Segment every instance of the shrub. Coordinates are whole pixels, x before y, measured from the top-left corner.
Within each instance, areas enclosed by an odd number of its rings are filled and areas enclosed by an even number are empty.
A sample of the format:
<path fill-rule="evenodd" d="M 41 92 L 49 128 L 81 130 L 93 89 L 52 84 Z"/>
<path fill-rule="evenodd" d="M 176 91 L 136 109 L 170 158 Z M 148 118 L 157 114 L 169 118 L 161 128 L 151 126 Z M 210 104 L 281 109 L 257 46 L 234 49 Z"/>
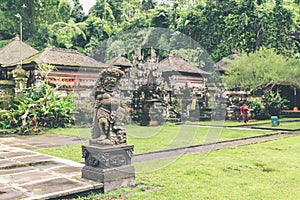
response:
<path fill-rule="evenodd" d="M 262 98 L 251 98 L 247 101 L 249 101 L 250 108 L 252 109 L 252 115 L 253 113 L 252 117 L 253 119 L 257 119 L 260 120 L 269 118 L 269 116 L 268 112 L 265 107 L 265 106 L 262 101 L 263 101 Z"/>
<path fill-rule="evenodd" d="M 24 96 L 20 99 L 12 106 L 7 109 L 9 110 L 2 110 L 0 113 L 0 128 L 15 128 L 19 133 L 24 134 L 35 133 L 41 131 L 45 127 L 53 128 L 56 127 L 64 127 L 69 125 L 73 123 L 74 121 L 72 114 L 73 114 L 73 100 L 72 93 L 64 97 L 60 97 L 60 94 L 55 94 L 56 89 L 41 81 L 38 87 L 32 87 L 28 89 Z"/>
<path fill-rule="evenodd" d="M 274 116 L 278 116 L 280 115 L 282 110 L 285 109 L 287 109 L 287 105 L 289 101 L 281 97 L 279 91 L 277 90 L 276 92 L 270 91 L 265 93 L 262 97 L 264 101 L 266 104 L 266 108 L 268 112 L 271 116 L 276 115 Z"/>

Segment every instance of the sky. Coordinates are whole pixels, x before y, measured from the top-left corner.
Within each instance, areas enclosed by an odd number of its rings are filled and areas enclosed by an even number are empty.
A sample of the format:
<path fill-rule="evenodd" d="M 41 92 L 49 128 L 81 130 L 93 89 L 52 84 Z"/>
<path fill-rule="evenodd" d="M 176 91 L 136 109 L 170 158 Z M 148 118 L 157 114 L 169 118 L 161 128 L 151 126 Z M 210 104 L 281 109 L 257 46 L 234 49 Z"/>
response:
<path fill-rule="evenodd" d="M 80 0 L 81 5 L 82 4 L 84 12 L 87 13 L 88 13 L 89 9 L 95 4 L 96 0 Z"/>

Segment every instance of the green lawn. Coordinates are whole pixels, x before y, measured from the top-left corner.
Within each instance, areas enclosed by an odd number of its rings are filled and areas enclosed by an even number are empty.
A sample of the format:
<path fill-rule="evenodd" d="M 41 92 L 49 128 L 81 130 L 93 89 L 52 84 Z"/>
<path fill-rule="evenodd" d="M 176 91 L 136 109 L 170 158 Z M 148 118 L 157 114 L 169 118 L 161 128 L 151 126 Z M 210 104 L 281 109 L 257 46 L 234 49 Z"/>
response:
<path fill-rule="evenodd" d="M 167 125 L 160 130 L 156 132 L 151 132 L 151 126 L 150 129 L 145 128 L 141 130 L 139 127 L 126 128 L 128 135 L 128 144 L 135 144 L 135 152 L 137 153 L 150 151 L 164 149 L 180 147 L 193 145 L 214 142 L 228 140 L 236 139 L 261 135 L 268 134 L 277 133 L 264 130 L 265 131 L 257 130 L 243 130 L 233 129 L 219 128 L 199 127 L 185 126 Z"/>
<path fill-rule="evenodd" d="M 61 135 L 74 136 L 84 138 L 89 138 L 91 133 L 91 128 L 82 128 L 73 127 L 69 128 L 56 128 L 43 130 L 42 134 L 57 134 Z"/>
<path fill-rule="evenodd" d="M 135 164 L 136 170 L 136 178 L 137 186 L 132 188 L 127 187 L 104 194 L 96 195 L 81 199 L 129 199 L 127 200 L 154 199 L 165 200 L 174 199 L 178 200 L 189 199 L 228 199 L 232 200 L 249 199 L 300 199 L 300 170 L 299 166 L 300 144 L 300 136 L 293 136 L 288 138 L 239 147 L 214 151 L 204 157 L 198 154 L 186 155 L 181 157 L 166 167 L 150 172 L 143 172 L 143 169 L 150 165 L 155 164 L 152 162 L 140 164 Z"/>
<path fill-rule="evenodd" d="M 82 156 L 81 149 L 82 144 L 77 144 L 79 145 L 68 145 L 56 147 L 46 148 L 37 149 L 33 150 L 33 151 L 49 155 L 66 159 L 71 160 L 77 162 L 83 162 L 84 160 L 84 159 L 80 157 Z"/>
<path fill-rule="evenodd" d="M 270 125 L 258 126 L 262 128 L 277 129 L 292 130 L 299 130 L 300 128 L 300 122 L 288 122 L 284 123 L 279 123 L 279 125 L 277 126 L 272 126 Z"/>
<path fill-rule="evenodd" d="M 264 131 L 258 130 L 244 130 L 220 128 L 199 127 L 187 126 L 180 126 L 172 124 L 166 124 L 165 126 L 147 127 L 135 126 L 131 125 L 126 127 L 128 139 L 128 144 L 135 144 L 134 152 L 137 153 L 166 149 L 193 145 L 234 139 L 257 136 L 267 134 L 276 134 L 276 132 L 272 132 L 265 130 Z M 46 148 L 35 150 L 38 152 L 68 159 L 78 162 L 83 161 L 81 157 L 81 145 L 67 145 L 58 147 Z M 90 128 L 77 128 L 79 129 L 74 128 L 52 129 L 47 131 L 47 133 L 51 133 L 75 136 L 82 136 L 88 139 L 90 132 Z"/>
<path fill-rule="evenodd" d="M 249 125 L 256 125 L 268 123 L 271 124 L 271 120 L 269 119 L 265 120 L 251 120 L 246 124 L 245 124 L 241 121 L 232 121 L 228 120 L 222 121 L 206 121 L 191 122 L 189 121 L 185 123 L 189 124 L 195 124 L 208 126 L 213 125 L 225 126 L 230 127 L 235 127 Z M 281 122 L 295 120 L 300 120 L 299 118 L 280 118 L 279 121 Z"/>

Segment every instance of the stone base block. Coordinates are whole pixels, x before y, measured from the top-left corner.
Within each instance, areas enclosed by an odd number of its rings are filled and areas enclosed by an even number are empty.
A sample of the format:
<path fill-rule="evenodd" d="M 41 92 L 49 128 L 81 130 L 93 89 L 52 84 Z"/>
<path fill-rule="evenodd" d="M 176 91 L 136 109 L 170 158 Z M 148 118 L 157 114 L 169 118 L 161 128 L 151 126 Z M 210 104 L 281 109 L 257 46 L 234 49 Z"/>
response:
<path fill-rule="evenodd" d="M 133 166 L 129 165 L 126 166 L 116 167 L 115 168 L 101 169 L 88 166 L 84 166 L 82 170 L 82 178 L 86 178 L 87 179 L 92 180 L 103 183 L 104 184 L 103 191 L 104 192 L 105 192 L 117 189 L 123 186 L 131 186 L 135 185 L 135 170 Z"/>
<path fill-rule="evenodd" d="M 91 180 L 102 183 L 104 184 L 103 193 L 111 190 L 117 189 L 122 186 L 131 186 L 135 184 L 135 170 L 131 163 L 131 159 L 133 155 L 133 145 L 103 145 L 91 144 L 88 146 L 82 146 L 82 155 L 85 159 L 85 165 L 82 169 L 82 178 Z"/>

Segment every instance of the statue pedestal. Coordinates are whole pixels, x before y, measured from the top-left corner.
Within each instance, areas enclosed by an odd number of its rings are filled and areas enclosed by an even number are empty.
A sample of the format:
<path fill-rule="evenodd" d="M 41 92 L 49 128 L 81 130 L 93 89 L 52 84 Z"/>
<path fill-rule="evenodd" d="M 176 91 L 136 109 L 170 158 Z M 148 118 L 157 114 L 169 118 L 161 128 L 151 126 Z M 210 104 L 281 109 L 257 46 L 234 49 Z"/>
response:
<path fill-rule="evenodd" d="M 82 169 L 82 177 L 87 179 L 96 181 L 104 184 L 103 192 L 105 192 L 116 189 L 123 186 L 131 186 L 135 184 L 135 171 L 134 166 L 131 165 L 131 160 L 133 153 L 133 145 L 99 145 L 92 143 L 88 146 L 82 146 L 82 157 L 85 158 L 85 165 Z"/>

